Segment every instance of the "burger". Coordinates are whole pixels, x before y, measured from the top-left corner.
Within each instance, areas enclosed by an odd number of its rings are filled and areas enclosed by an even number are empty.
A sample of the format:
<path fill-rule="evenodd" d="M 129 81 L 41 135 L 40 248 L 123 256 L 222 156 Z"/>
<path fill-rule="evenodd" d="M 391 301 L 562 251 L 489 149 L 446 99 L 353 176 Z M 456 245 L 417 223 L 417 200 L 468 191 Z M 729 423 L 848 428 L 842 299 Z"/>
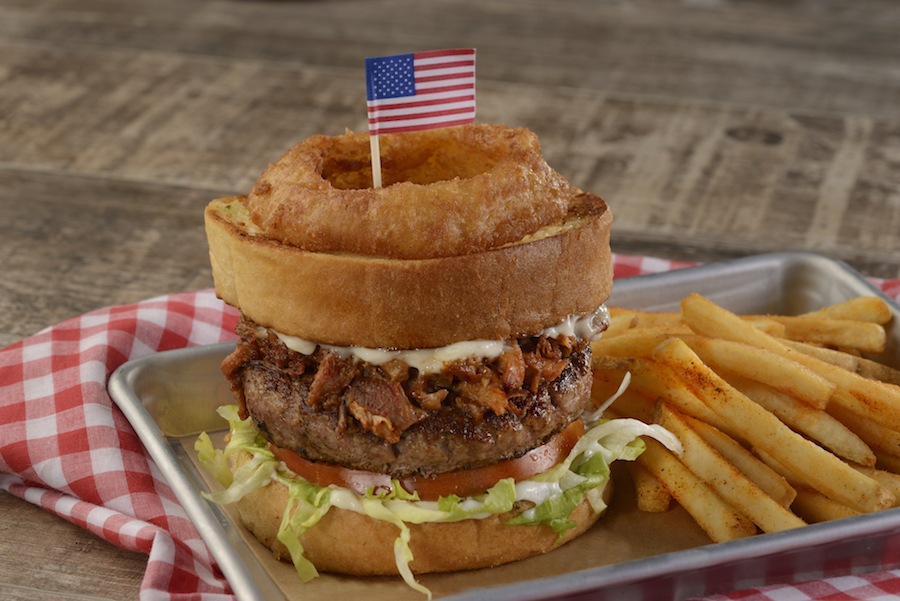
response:
<path fill-rule="evenodd" d="M 384 187 L 373 188 L 368 133 L 316 136 L 296 145 L 265 170 L 248 194 L 210 202 L 204 214 L 217 296 L 241 310 L 236 349 L 221 364 L 236 401 L 218 411 L 231 425 L 225 449 L 215 449 L 204 433 L 196 444 L 201 459 L 224 487 L 208 497 L 219 503 L 235 503 L 242 523 L 279 558 L 291 560 L 304 581 L 322 571 L 359 575 L 400 574 L 412 587 L 425 591 L 414 575 L 494 566 L 552 550 L 587 531 L 604 512 L 612 490 L 608 465 L 615 459 L 633 459 L 644 449 L 639 435 L 660 436 L 659 431 L 634 420 L 604 420 L 591 400 L 591 344 L 609 324 L 605 303 L 612 287 L 609 208 L 601 197 L 577 189 L 545 163 L 536 136 L 524 129 L 476 124 L 380 137 Z"/>

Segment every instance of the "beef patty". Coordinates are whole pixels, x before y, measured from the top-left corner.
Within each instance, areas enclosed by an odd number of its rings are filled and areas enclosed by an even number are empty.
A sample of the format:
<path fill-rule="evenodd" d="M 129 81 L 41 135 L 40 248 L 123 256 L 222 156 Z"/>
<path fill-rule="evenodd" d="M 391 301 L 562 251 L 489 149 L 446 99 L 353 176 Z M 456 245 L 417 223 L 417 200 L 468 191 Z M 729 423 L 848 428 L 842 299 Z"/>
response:
<path fill-rule="evenodd" d="M 592 378 L 590 344 L 585 340 L 563 336 L 553 340 L 542 337 L 511 340 L 497 359 L 468 359 L 450 363 L 438 374 L 422 374 L 398 360 L 378 366 L 320 348 L 308 356 L 288 349 L 274 332 L 265 330 L 244 317 L 237 329 L 241 339 L 235 352 L 224 361 L 223 366 L 244 416 L 250 416 L 270 443 L 295 451 L 306 459 L 388 474 L 398 479 L 416 474 L 427 475 L 490 464 L 521 455 L 540 445 L 589 409 Z"/>

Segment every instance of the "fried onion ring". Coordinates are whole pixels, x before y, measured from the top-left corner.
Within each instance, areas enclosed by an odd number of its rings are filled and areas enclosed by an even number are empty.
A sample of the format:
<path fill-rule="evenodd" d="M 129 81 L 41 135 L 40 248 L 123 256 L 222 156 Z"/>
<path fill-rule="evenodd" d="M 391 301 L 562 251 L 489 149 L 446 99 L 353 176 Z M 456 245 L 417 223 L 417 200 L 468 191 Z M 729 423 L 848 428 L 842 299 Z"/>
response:
<path fill-rule="evenodd" d="M 456 256 L 502 247 L 564 218 L 576 189 L 544 162 L 537 137 L 531 131 L 487 123 L 380 136 L 384 188 L 373 189 L 368 132 L 331 136 L 318 135 L 296 145 L 265 170 L 245 201 L 252 219 L 266 237 L 311 252 L 342 252 L 401 259 L 421 259 Z"/>

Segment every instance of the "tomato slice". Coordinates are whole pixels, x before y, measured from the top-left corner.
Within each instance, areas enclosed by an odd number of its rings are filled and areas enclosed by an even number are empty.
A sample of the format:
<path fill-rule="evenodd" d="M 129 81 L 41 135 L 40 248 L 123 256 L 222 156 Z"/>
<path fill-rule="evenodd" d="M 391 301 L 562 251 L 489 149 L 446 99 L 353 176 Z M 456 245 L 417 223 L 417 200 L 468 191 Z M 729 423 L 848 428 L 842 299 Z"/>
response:
<path fill-rule="evenodd" d="M 400 484 L 409 492 L 417 492 L 422 500 L 434 501 L 443 496 L 454 494 L 462 498 L 482 493 L 502 479 L 510 477 L 519 482 L 550 469 L 565 459 L 575 444 L 585 432 L 584 423 L 580 418 L 556 434 L 546 443 L 517 458 L 501 461 L 491 465 L 442 473 L 430 477 L 414 476 L 402 479 Z M 278 459 L 284 462 L 290 470 L 307 480 L 323 487 L 334 484 L 364 495 L 368 489 L 391 491 L 392 482 L 389 475 L 370 471 L 349 469 L 342 466 L 306 460 L 294 451 L 269 444 L 270 448 Z"/>

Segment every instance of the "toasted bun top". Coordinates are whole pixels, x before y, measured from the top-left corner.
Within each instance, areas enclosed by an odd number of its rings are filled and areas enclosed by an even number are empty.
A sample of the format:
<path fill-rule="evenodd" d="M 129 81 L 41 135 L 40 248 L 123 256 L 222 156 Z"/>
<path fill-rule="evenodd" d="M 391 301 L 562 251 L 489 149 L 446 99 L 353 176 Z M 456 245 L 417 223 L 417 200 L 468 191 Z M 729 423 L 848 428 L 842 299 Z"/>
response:
<path fill-rule="evenodd" d="M 344 253 L 309 252 L 266 237 L 252 224 L 242 196 L 220 199 L 209 204 L 205 216 L 213 275 L 218 296 L 258 323 L 289 335 L 327 344 L 402 349 L 438 347 L 465 340 L 502 340 L 519 336 L 530 336 L 569 317 L 593 311 L 608 298 L 612 285 L 612 262 L 608 239 L 612 217 L 605 202 L 598 196 L 582 193 L 570 199 L 570 210 L 562 222 L 545 227 L 517 243 L 486 251 L 433 259 L 395 259 Z"/>

